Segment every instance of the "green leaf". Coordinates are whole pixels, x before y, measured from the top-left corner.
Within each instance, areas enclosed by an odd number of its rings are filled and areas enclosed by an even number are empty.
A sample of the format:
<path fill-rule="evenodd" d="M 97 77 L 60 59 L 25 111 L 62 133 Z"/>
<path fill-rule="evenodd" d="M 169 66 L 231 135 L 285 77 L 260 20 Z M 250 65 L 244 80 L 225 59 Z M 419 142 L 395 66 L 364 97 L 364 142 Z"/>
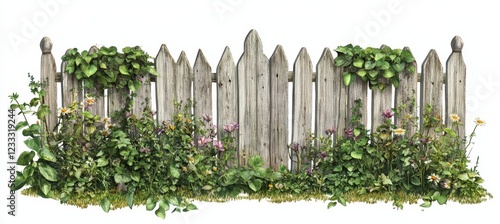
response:
<path fill-rule="evenodd" d="M 40 162 L 39 164 L 38 162 L 38 168 L 40 172 L 40 173 L 46 180 L 54 182 L 57 181 L 57 172 L 55 169 L 48 165 Z"/>
<path fill-rule="evenodd" d="M 381 184 L 386 185 L 392 185 L 392 182 L 390 178 L 387 177 L 383 179 L 383 183 Z"/>
<path fill-rule="evenodd" d="M 338 201 L 341 205 L 346 206 L 346 201 L 343 197 L 339 197 L 338 200 Z"/>
<path fill-rule="evenodd" d="M 134 192 L 132 192 L 128 194 L 127 197 L 127 204 L 131 210 L 133 208 L 134 194 Z"/>
<path fill-rule="evenodd" d="M 447 127 L 443 129 L 445 130 L 444 131 L 449 135 L 450 135 L 450 137 L 454 138 L 458 137 L 457 136 L 456 132 L 452 129 Z"/>
<path fill-rule="evenodd" d="M 168 201 L 168 203 L 175 206 L 180 206 L 181 204 L 181 200 L 182 202 L 181 198 L 177 197 L 170 197 Z"/>
<path fill-rule="evenodd" d="M 102 209 L 107 213 L 109 212 L 111 203 L 110 204 L 110 200 L 108 198 L 104 198 L 102 199 L 100 204 Z"/>
<path fill-rule="evenodd" d="M 38 152 L 40 148 L 40 141 L 39 137 L 35 137 L 37 138 L 29 138 L 24 141 L 25 145 L 30 149 L 34 150 L 34 151 Z"/>
<path fill-rule="evenodd" d="M 390 70 L 384 70 L 383 73 L 383 77 L 388 79 L 393 77 L 394 76 L 396 75 Z"/>
<path fill-rule="evenodd" d="M 36 153 L 33 151 L 23 151 L 18 158 L 17 163 L 15 164 L 23 166 L 29 165 L 29 163 L 31 163 Z"/>
<path fill-rule="evenodd" d="M 466 173 L 462 173 L 458 175 L 457 178 L 463 181 L 467 181 L 469 179 L 469 175 Z"/>
<path fill-rule="evenodd" d="M 379 61 L 379 60 L 384 58 L 385 56 L 385 54 L 383 53 L 376 53 L 375 56 L 375 61 Z"/>
<path fill-rule="evenodd" d="M 108 161 L 106 158 L 102 158 L 102 157 L 98 159 L 97 162 L 97 167 L 103 167 L 107 165 L 108 165 L 109 162 Z"/>
<path fill-rule="evenodd" d="M 26 183 L 26 179 L 21 172 L 17 172 L 17 174 L 13 184 L 12 184 L 10 188 L 11 190 L 16 191 L 22 188 Z"/>
<path fill-rule="evenodd" d="M 127 65 L 123 64 L 119 66 L 119 70 L 121 74 L 126 75 L 130 75 L 128 71 Z"/>
<path fill-rule="evenodd" d="M 355 150 L 357 151 L 352 151 L 350 155 L 355 159 L 362 159 L 363 154 L 362 150 Z"/>
<path fill-rule="evenodd" d="M 390 69 L 390 64 L 388 62 L 381 60 L 380 61 L 376 61 L 376 67 L 382 70 L 385 70 Z"/>
<path fill-rule="evenodd" d="M 414 175 L 411 179 L 411 183 L 416 186 L 420 186 L 421 182 L 419 177 L 415 176 Z"/>
<path fill-rule="evenodd" d="M 45 181 L 40 188 L 44 195 L 47 196 L 49 193 L 51 189 L 51 187 L 49 183 Z"/>
<path fill-rule="evenodd" d="M 132 62 L 132 67 L 136 69 L 139 69 L 140 68 L 140 64 L 136 62 Z"/>
<path fill-rule="evenodd" d="M 164 212 L 166 211 L 160 208 L 159 208 L 155 211 L 155 215 L 160 218 L 163 219 L 165 219 L 166 213 Z"/>
<path fill-rule="evenodd" d="M 262 184 L 262 180 L 258 179 L 255 179 L 248 181 L 248 184 L 251 189 L 255 192 L 259 191 L 261 188 Z"/>
<path fill-rule="evenodd" d="M 250 170 L 246 170 L 240 173 L 239 174 L 241 178 L 245 181 L 246 181 L 250 180 L 253 176 L 254 172 Z"/>
<path fill-rule="evenodd" d="M 148 198 L 146 202 L 146 210 L 148 211 L 152 211 L 156 206 L 156 201 L 152 198 Z"/>
<path fill-rule="evenodd" d="M 209 185 L 206 185 L 201 188 L 204 190 L 209 191 L 213 189 L 213 187 Z"/>
<path fill-rule="evenodd" d="M 188 204 L 183 210 L 184 212 L 193 211 L 191 210 L 196 210 L 198 209 L 197 206 L 196 206 L 193 204 Z"/>
<path fill-rule="evenodd" d="M 345 86 L 349 86 L 352 81 L 353 81 L 351 73 L 344 73 L 343 79 Z"/>
<path fill-rule="evenodd" d="M 374 61 L 365 61 L 364 66 L 364 67 L 366 70 L 370 70 L 374 68 L 375 68 L 376 65 Z"/>
<path fill-rule="evenodd" d="M 262 166 L 264 162 L 263 161 L 261 157 L 259 156 L 253 156 L 249 159 L 248 164 L 249 166 L 253 168 L 260 167 Z"/>
<path fill-rule="evenodd" d="M 440 196 L 436 196 L 435 198 L 439 205 L 442 205 L 447 203 L 447 198 L 448 200 L 447 196 L 443 195 L 438 195 Z"/>
<path fill-rule="evenodd" d="M 427 208 L 431 207 L 432 203 L 431 201 L 426 201 L 423 203 L 419 205 L 422 207 Z"/>
<path fill-rule="evenodd" d="M 353 62 L 353 66 L 358 68 L 362 68 L 363 66 L 364 60 L 360 58 L 356 58 Z"/>
<path fill-rule="evenodd" d="M 329 209 L 336 206 L 337 205 L 337 201 L 331 201 L 333 202 L 329 202 L 327 208 L 328 209 Z"/>
<path fill-rule="evenodd" d="M 118 183 L 127 183 L 131 181 L 131 179 L 128 175 L 116 174 L 115 173 L 114 178 L 115 182 Z"/>
<path fill-rule="evenodd" d="M 363 77 L 367 74 L 366 70 L 361 69 L 357 71 L 357 75 L 361 77 Z"/>
<path fill-rule="evenodd" d="M 397 63 L 393 65 L 394 70 L 399 73 L 403 71 L 405 67 L 405 63 Z"/>
<path fill-rule="evenodd" d="M 56 158 L 54 154 L 46 148 L 44 147 L 40 150 L 39 155 L 39 157 L 44 160 L 52 162 L 56 162 Z"/>
<path fill-rule="evenodd" d="M 176 179 L 178 179 L 180 176 L 180 171 L 173 166 L 170 166 L 169 168 L 169 172 L 172 177 Z"/>
<path fill-rule="evenodd" d="M 21 121 L 16 125 L 15 130 L 17 131 L 27 126 L 28 126 L 28 122 L 24 121 Z"/>

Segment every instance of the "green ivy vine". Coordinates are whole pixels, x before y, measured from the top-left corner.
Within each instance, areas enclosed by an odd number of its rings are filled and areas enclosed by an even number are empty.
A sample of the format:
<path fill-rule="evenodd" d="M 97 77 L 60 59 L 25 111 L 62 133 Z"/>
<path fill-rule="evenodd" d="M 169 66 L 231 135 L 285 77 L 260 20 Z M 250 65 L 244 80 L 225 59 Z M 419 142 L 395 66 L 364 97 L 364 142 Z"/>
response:
<path fill-rule="evenodd" d="M 415 60 L 411 52 L 405 49 L 392 49 L 387 46 L 380 48 L 367 47 L 366 50 L 359 46 L 350 44 L 345 46 L 340 46 L 335 49 L 338 55 L 335 59 L 335 65 L 338 66 L 343 67 L 343 76 L 344 84 L 348 86 L 358 77 L 362 79 L 363 81 L 368 82 L 371 89 L 378 88 L 382 90 L 388 85 L 399 86 L 399 78 L 398 74 L 404 71 L 411 73 L 415 72 L 415 67 L 413 63 Z"/>
<path fill-rule="evenodd" d="M 100 87 L 107 88 L 112 87 L 119 88 L 123 88 L 127 87 L 133 94 L 141 85 L 142 79 L 145 75 L 150 74 L 156 76 L 158 75 L 150 56 L 138 46 L 134 47 L 124 47 L 120 53 L 115 46 L 107 47 L 103 46 L 95 52 L 91 52 L 86 50 L 79 52 L 77 48 L 70 49 L 66 54 L 62 56 L 62 60 L 67 63 L 65 71 L 71 75 L 75 75 L 78 80 L 82 80 L 85 88 L 91 88 Z"/>

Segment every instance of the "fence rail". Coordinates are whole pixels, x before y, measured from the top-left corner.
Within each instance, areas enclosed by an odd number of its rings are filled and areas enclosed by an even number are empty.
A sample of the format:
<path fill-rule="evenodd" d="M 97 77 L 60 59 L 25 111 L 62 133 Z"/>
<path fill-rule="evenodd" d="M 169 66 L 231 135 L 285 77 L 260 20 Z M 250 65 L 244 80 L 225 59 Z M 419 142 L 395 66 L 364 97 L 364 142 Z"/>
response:
<path fill-rule="evenodd" d="M 191 99 L 196 103 L 193 109 L 196 116 L 200 117 L 204 114 L 212 115 L 212 108 L 216 109 L 217 125 L 221 134 L 224 123 L 238 122 L 240 126 L 237 136 L 238 146 L 238 162 L 244 166 L 251 155 L 261 155 L 267 166 L 276 169 L 280 164 L 287 165 L 289 161 L 289 151 L 287 146 L 292 142 L 305 144 L 309 133 L 313 132 L 319 135 L 329 128 L 335 128 L 341 136 L 344 129 L 349 127 L 350 112 L 355 100 L 362 100 L 363 123 L 374 128 L 383 123 L 381 114 L 383 110 L 409 104 L 413 100 L 419 103 L 419 109 L 430 103 L 436 116 L 443 115 L 446 124 L 451 125 L 447 114 L 454 113 L 465 119 L 465 105 L 466 69 L 461 51 L 464 44 L 459 36 L 454 37 L 451 44 L 452 52 L 447 61 L 445 72 L 436 52 L 431 49 L 422 64 L 421 74 L 404 72 L 400 75 L 400 86 L 394 90 L 391 86 L 382 91 L 377 89 L 371 90 L 359 79 L 348 87 L 342 83 L 342 69 L 334 66 L 334 56 L 329 48 L 325 48 L 318 62 L 313 65 L 306 48 L 302 48 L 293 64 L 293 71 L 288 70 L 289 63 L 282 46 L 278 45 L 269 59 L 264 53 L 261 40 L 256 31 L 251 29 L 244 42 L 244 51 L 236 64 L 229 48 L 225 49 L 214 73 L 200 49 L 192 67 L 183 51 L 176 62 L 165 45 L 161 46 L 155 60 L 158 77 L 146 77 L 141 88 L 137 93 L 132 113 L 138 114 L 148 106 L 157 112 L 157 120 L 162 121 L 169 121 L 174 111 L 173 102 Z M 39 43 L 42 51 L 41 62 L 41 79 L 47 83 L 44 101 L 55 112 L 57 108 L 69 106 L 73 101 L 82 102 L 84 92 L 97 91 L 101 93 L 105 90 L 82 90 L 82 85 L 75 77 L 64 73 L 66 65 L 63 61 L 59 73 L 52 52 L 52 41 L 46 37 Z M 95 106 L 90 109 L 92 113 L 104 116 L 122 108 L 126 100 L 127 90 L 109 88 L 106 97 L 97 98 Z M 422 117 L 423 110 L 406 106 L 401 108 L 403 115 Z M 56 126 L 57 113 L 50 114 L 46 121 L 50 131 Z M 394 119 L 395 125 L 401 125 L 403 116 Z M 465 126 L 460 126 L 459 134 L 464 136 Z M 218 94 L 215 100 L 212 95 L 214 85 Z M 62 97 L 62 105 L 57 104 L 58 94 Z M 415 133 L 416 128 L 408 127 L 408 133 Z M 60 82 L 62 92 L 58 93 L 56 88 Z M 372 105 L 367 105 L 369 95 Z M 99 50 L 94 46 L 89 51 Z M 369 116 L 372 124 L 367 124 Z M 287 102 L 290 97 L 293 103 Z M 153 90 L 151 83 L 155 83 Z M 287 138 L 291 132 L 291 139 Z"/>

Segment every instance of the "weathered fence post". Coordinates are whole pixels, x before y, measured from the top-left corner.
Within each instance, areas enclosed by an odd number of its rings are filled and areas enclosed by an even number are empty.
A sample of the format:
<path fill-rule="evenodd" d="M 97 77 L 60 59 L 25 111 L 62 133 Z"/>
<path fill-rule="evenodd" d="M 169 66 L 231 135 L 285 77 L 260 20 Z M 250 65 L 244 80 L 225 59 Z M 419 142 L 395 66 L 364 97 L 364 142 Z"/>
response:
<path fill-rule="evenodd" d="M 464 122 L 466 114 L 466 66 L 464 62 L 462 53 L 463 43 L 462 39 L 458 36 L 455 36 L 451 42 L 452 52 L 448 59 L 446 63 L 446 79 L 445 86 L 446 96 L 445 94 L 446 108 L 445 112 L 446 120 L 446 126 L 451 127 L 452 123 L 450 120 L 449 115 L 453 113 L 458 115 L 460 119 L 460 123 L 463 125 L 458 126 L 458 134 L 461 138 L 465 138 L 465 124 Z"/>
<path fill-rule="evenodd" d="M 57 122 L 58 113 L 57 98 L 57 84 L 55 79 L 57 70 L 55 60 L 51 52 L 53 46 L 52 42 L 48 37 L 44 37 L 40 43 L 40 47 L 42 52 L 41 61 L 41 68 L 40 79 L 44 86 L 45 94 L 42 101 L 44 104 L 48 105 L 51 112 L 47 117 L 48 118 L 44 121 L 48 131 L 52 132 L 56 126 Z"/>
<path fill-rule="evenodd" d="M 157 116 L 158 123 L 165 121 L 169 121 L 174 112 L 175 86 L 174 84 L 175 80 L 175 74 L 177 66 L 173 58 L 167 48 L 163 43 L 155 59 L 155 64 L 158 75 L 156 79 L 156 94 Z"/>
<path fill-rule="evenodd" d="M 428 54 L 422 65 L 421 86 L 421 92 L 420 117 L 420 127 L 423 128 L 424 126 L 424 115 L 426 112 L 426 107 L 430 104 L 432 111 L 429 115 L 439 120 L 442 120 L 442 104 L 443 72 L 442 65 L 436 52 L 433 48 Z M 429 130 L 429 134 L 431 137 L 434 132 L 434 129 Z"/>
<path fill-rule="evenodd" d="M 413 136 L 416 132 L 418 123 L 416 123 L 417 115 L 417 95 L 418 81 L 417 66 L 416 62 L 413 62 L 412 65 L 415 69 L 413 73 L 405 70 L 399 74 L 400 83 L 399 87 L 395 89 L 395 101 L 394 106 L 399 115 L 395 117 L 394 124 L 398 127 L 402 128 L 406 130 L 409 136 Z M 411 50 L 407 46 L 404 50 Z"/>

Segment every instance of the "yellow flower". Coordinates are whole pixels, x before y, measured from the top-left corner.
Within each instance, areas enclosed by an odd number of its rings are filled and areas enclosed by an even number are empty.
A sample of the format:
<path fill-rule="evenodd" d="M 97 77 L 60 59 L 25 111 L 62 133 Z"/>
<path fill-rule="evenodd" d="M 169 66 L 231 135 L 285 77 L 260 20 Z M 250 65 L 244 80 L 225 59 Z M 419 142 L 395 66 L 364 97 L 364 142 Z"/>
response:
<path fill-rule="evenodd" d="M 394 129 L 393 131 L 395 135 L 402 136 L 405 134 L 405 130 L 401 128 L 396 128 L 398 129 Z"/>
<path fill-rule="evenodd" d="M 268 186 L 270 190 L 271 189 L 273 188 L 273 184 L 269 184 Z"/>
<path fill-rule="evenodd" d="M 59 111 L 61 115 L 65 115 L 70 113 L 73 111 L 69 108 L 64 107 L 59 110 Z"/>
<path fill-rule="evenodd" d="M 474 122 L 475 122 L 476 125 L 480 126 L 484 126 L 485 125 L 485 121 L 479 118 L 476 118 Z"/>
<path fill-rule="evenodd" d="M 450 114 L 449 116 L 450 120 L 454 123 L 456 123 L 460 121 L 460 117 L 456 114 Z"/>
<path fill-rule="evenodd" d="M 211 175 L 213 173 L 209 170 L 206 170 L 205 174 L 207 175 Z"/>
<path fill-rule="evenodd" d="M 93 105 L 94 103 L 95 105 L 95 98 L 91 97 L 87 97 L 85 100 L 85 103 L 89 106 Z"/>
<path fill-rule="evenodd" d="M 214 166 L 212 169 L 215 173 L 218 169 L 218 168 Z"/>
<path fill-rule="evenodd" d="M 182 169 L 184 172 L 187 172 L 188 170 L 186 166 L 183 166 Z"/>
<path fill-rule="evenodd" d="M 189 157 L 188 161 L 189 159 L 189 163 L 194 163 L 194 161 L 195 161 L 193 157 Z"/>
<path fill-rule="evenodd" d="M 169 125 L 169 129 L 172 130 L 176 129 L 175 128 L 175 126 L 171 125 Z"/>
<path fill-rule="evenodd" d="M 102 120 L 102 122 L 106 124 L 110 122 L 111 119 L 108 117 L 104 117 Z"/>

